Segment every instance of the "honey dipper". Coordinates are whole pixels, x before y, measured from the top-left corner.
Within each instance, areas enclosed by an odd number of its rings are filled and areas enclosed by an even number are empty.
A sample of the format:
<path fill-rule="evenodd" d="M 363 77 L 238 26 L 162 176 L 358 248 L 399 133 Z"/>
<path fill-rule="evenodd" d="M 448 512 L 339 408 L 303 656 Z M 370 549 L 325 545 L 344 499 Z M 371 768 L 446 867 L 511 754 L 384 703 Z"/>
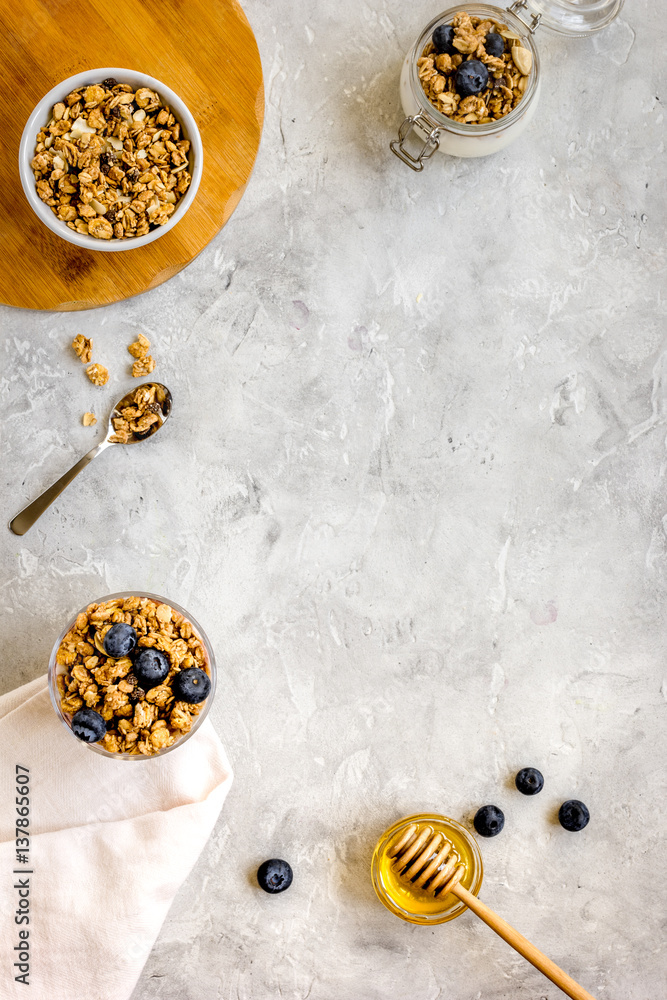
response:
<path fill-rule="evenodd" d="M 401 880 L 440 899 L 451 892 L 529 962 L 573 1000 L 595 1000 L 592 996 L 537 948 L 468 890 L 460 884 L 465 868 L 454 851 L 450 842 L 440 833 L 427 824 L 414 823 L 407 827 L 396 843 L 388 849 L 388 856 L 395 859 L 392 866 Z"/>

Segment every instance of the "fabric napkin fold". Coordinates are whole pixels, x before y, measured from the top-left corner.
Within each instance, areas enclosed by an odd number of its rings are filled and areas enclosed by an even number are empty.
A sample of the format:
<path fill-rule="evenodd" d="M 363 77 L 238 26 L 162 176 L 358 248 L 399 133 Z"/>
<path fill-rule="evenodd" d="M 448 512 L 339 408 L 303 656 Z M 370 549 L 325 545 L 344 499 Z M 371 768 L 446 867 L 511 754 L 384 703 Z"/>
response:
<path fill-rule="evenodd" d="M 53 710 L 45 676 L 0 697 L 0 997 L 10 999 L 29 996 L 33 1000 L 123 1000 L 131 994 L 177 890 L 191 871 L 215 824 L 232 781 L 231 766 L 209 720 L 181 747 L 160 758 L 131 761 L 107 759 L 80 744 L 67 732 Z M 28 774 L 30 847 L 25 864 L 17 860 L 16 765 Z M 17 977 L 24 973 L 20 958 L 29 953 L 29 992 Z M 19 923 L 26 912 L 30 923 Z"/>

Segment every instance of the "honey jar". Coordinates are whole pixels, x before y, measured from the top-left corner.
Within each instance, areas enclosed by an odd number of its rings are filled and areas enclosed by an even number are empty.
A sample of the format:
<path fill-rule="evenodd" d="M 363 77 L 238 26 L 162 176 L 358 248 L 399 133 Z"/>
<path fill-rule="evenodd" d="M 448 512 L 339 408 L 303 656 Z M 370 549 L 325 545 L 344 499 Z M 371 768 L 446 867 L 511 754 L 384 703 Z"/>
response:
<path fill-rule="evenodd" d="M 475 838 L 457 821 L 442 815 L 424 813 L 410 816 L 395 823 L 381 835 L 374 851 L 371 864 L 371 877 L 374 888 L 381 902 L 392 912 L 406 921 L 417 924 L 438 924 L 454 919 L 468 908 L 452 893 L 436 896 L 402 880 L 395 869 L 392 850 L 400 841 L 406 830 L 414 824 L 421 826 L 426 824 L 449 841 L 457 862 L 466 866 L 460 883 L 476 896 L 479 892 L 483 876 L 483 868 L 481 854 Z"/>

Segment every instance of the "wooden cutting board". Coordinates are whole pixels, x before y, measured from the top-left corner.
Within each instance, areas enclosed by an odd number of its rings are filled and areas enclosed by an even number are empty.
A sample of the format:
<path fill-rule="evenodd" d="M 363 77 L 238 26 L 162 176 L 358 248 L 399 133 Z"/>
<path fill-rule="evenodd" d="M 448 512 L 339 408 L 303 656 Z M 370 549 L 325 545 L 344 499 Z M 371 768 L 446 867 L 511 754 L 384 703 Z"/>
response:
<path fill-rule="evenodd" d="M 224 226 L 245 190 L 259 146 L 264 110 L 264 93 L 260 58 L 254 35 L 240 6 L 232 0 L 22 0 L 19 5 L 0 1 L 0 119 L 3 128 L 2 179 L 0 186 L 0 302 L 30 309 L 80 310 L 108 304 L 156 287 L 186 266 Z M 17 153 L 24 124 L 38 101 L 58 82 L 86 69 L 115 66 L 144 72 L 161 80 L 185 101 L 199 125 L 204 149 L 204 170 L 198 193 L 186 215 L 169 233 L 145 247 L 115 254 L 81 249 L 53 235 L 31 210 L 20 184 Z"/>

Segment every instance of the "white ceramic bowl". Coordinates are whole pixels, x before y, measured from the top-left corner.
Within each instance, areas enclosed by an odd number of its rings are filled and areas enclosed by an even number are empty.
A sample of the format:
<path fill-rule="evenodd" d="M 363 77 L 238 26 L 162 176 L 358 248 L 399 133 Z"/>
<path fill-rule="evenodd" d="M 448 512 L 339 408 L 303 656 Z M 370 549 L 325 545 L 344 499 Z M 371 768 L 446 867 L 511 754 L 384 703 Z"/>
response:
<path fill-rule="evenodd" d="M 203 160 L 203 148 L 199 131 L 194 118 L 181 98 L 159 80 L 136 71 L 112 67 L 107 67 L 79 73 L 61 82 L 45 95 L 32 112 L 23 130 L 19 151 L 19 171 L 24 192 L 34 212 L 53 233 L 82 248 L 105 252 L 124 251 L 144 246 L 163 236 L 182 219 L 195 198 L 202 174 Z M 49 206 L 42 202 L 37 193 L 35 178 L 30 164 L 35 154 L 36 137 L 41 128 L 49 122 L 54 104 L 63 99 L 73 90 L 82 86 L 98 83 L 107 78 L 113 78 L 134 88 L 145 87 L 155 90 L 170 108 L 182 127 L 182 137 L 190 141 L 189 169 L 192 179 L 189 188 L 176 205 L 175 211 L 166 223 L 139 237 L 105 240 L 77 233 L 56 217 Z"/>

